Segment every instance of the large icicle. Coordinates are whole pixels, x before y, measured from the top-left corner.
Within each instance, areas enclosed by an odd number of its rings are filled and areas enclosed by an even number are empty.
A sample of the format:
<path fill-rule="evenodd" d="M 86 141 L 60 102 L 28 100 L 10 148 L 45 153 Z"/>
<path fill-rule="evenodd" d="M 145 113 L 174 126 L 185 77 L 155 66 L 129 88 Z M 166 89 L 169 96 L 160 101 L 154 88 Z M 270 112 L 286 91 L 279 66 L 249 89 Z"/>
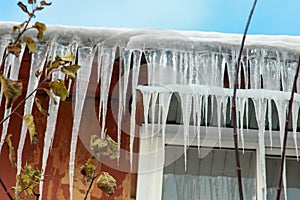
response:
<path fill-rule="evenodd" d="M 16 57 L 12 55 L 9 55 L 13 58 L 7 60 L 6 65 L 10 68 L 10 72 L 9 77 L 11 80 L 18 80 L 19 71 L 20 71 L 21 62 L 24 52 L 25 48 L 24 44 L 23 47 L 19 57 Z M 2 125 L 2 132 L 0 144 L 0 152 L 1 154 L 2 147 L 5 140 L 7 134 L 7 130 L 9 125 L 10 118 L 8 118 Z M 4 115 L 3 119 L 10 115 L 11 113 L 11 109 L 13 108 L 8 108 L 10 109 L 5 109 Z M 1 96 L 0 103 L 2 99 L 2 97 Z"/>
<path fill-rule="evenodd" d="M 44 179 L 49 154 L 52 147 L 53 142 L 54 138 L 57 120 L 58 113 L 60 102 L 60 98 L 54 95 L 54 97 L 57 103 L 57 106 L 50 98 L 49 102 L 48 111 L 49 115 L 47 118 L 47 122 L 45 134 L 44 139 L 43 154 L 42 159 L 41 178 Z M 66 46 L 59 45 L 55 45 L 50 53 L 51 57 L 53 57 L 57 55 L 62 56 L 66 54 L 66 53 L 70 51 L 70 48 Z M 53 72 L 52 76 L 52 80 L 55 80 L 60 79 L 64 80 L 65 75 L 61 72 L 57 71 L 59 72 Z M 39 187 L 40 197 L 42 200 L 43 190 L 43 181 L 41 181 Z"/>
<path fill-rule="evenodd" d="M 166 127 L 167 117 L 169 109 L 170 102 L 172 94 L 171 92 L 164 92 L 159 94 L 159 107 L 161 108 L 162 118 L 161 120 L 162 124 L 162 128 L 161 126 L 162 132 L 162 139 L 163 147 L 165 144 L 165 135 Z"/>
<path fill-rule="evenodd" d="M 191 108 L 192 102 L 192 95 L 189 93 L 187 93 L 179 92 L 180 97 L 181 101 L 182 114 L 184 131 L 184 155 L 185 165 L 185 169 L 186 171 L 187 159 L 187 145 L 189 145 L 189 141 L 188 140 L 189 136 L 189 132 L 190 118 L 191 112 L 192 106 Z"/>
<path fill-rule="evenodd" d="M 299 159 L 298 149 L 297 138 L 297 128 L 299 112 L 298 113 L 299 109 L 299 105 L 300 106 L 299 102 L 293 102 L 292 107 L 292 115 L 293 131 L 293 136 L 295 147 L 296 154 L 297 158 L 298 161 Z"/>
<path fill-rule="evenodd" d="M 197 140 L 198 152 L 200 156 L 200 147 L 201 143 L 200 142 L 201 134 L 200 130 L 201 130 L 202 111 L 202 95 L 200 94 L 196 94 L 193 99 L 193 101 L 197 102 L 195 104 L 195 105 L 197 121 Z"/>
<path fill-rule="evenodd" d="M 266 108 L 267 104 L 266 99 L 257 99 L 259 100 L 252 99 L 254 105 L 256 117 L 257 122 L 259 131 L 258 134 L 258 149 L 259 155 L 258 160 L 258 164 L 260 168 L 261 173 L 262 173 L 261 177 L 257 177 L 259 178 L 262 185 L 262 188 L 261 188 L 264 192 L 264 194 L 265 196 L 262 198 L 266 199 L 266 193 L 267 188 L 266 181 L 266 172 L 265 153 L 265 139 L 264 141 L 265 133 L 265 122 Z"/>
<path fill-rule="evenodd" d="M 73 185 L 74 167 L 75 157 L 78 137 L 81 118 L 83 107 L 85 100 L 91 72 L 93 59 L 95 54 L 95 48 L 89 47 L 78 48 L 78 63 L 81 67 L 82 66 L 78 72 L 78 73 L 76 81 L 76 95 L 73 120 L 72 134 L 70 151 L 69 172 L 69 181 L 70 187 L 69 185 L 70 193 L 70 199 L 72 200 L 73 194 Z"/>
<path fill-rule="evenodd" d="M 273 145 L 272 129 L 272 100 L 270 99 L 268 99 L 268 114 L 269 130 L 270 144 L 271 150 Z"/>
<path fill-rule="evenodd" d="M 37 52 L 34 54 L 32 54 L 32 58 L 29 77 L 27 91 L 26 96 L 28 96 L 38 85 L 40 77 L 37 78 L 35 75 L 35 71 L 38 69 L 43 70 L 44 64 L 46 60 L 46 56 L 49 48 L 47 45 L 37 44 Z M 23 149 L 25 142 L 27 130 L 27 126 L 24 120 L 23 119 L 19 144 L 17 154 L 17 174 L 20 174 L 22 166 L 22 155 Z M 26 100 L 24 107 L 24 114 L 31 113 L 34 101 L 35 93 L 31 96 L 31 97 Z"/>
<path fill-rule="evenodd" d="M 152 92 L 146 91 L 142 91 L 143 95 L 143 100 L 144 112 L 144 116 L 145 132 L 145 137 L 147 138 L 149 137 L 148 130 L 148 120 L 149 106 L 152 94 Z"/>
<path fill-rule="evenodd" d="M 142 54 L 141 51 L 136 50 L 134 51 L 133 52 L 133 60 L 132 79 L 132 101 L 131 108 L 130 127 L 130 165 L 132 170 L 133 151 L 133 146 L 135 134 L 136 118 L 136 88 L 138 84 L 138 79 L 139 75 L 141 58 Z"/>
<path fill-rule="evenodd" d="M 280 141 L 281 151 L 283 147 L 284 132 L 285 126 L 285 121 L 287 105 L 287 102 L 286 102 L 282 100 L 274 99 L 274 100 L 277 110 L 279 122 L 279 126 L 280 132 L 279 130 Z"/>
<path fill-rule="evenodd" d="M 101 74 L 100 93 L 99 112 L 99 121 L 100 121 L 102 117 L 102 123 L 101 136 L 103 139 L 104 135 L 106 118 L 107 110 L 108 97 L 110 86 L 113 68 L 115 58 L 116 48 L 117 47 L 108 48 L 104 47 L 103 49 L 103 53 L 102 55 L 100 54 L 99 56 L 102 56 L 102 60 L 101 65 Z"/>
<path fill-rule="evenodd" d="M 54 103 L 50 98 L 48 110 L 49 115 L 47 118 L 47 123 L 46 130 L 44 138 L 44 142 L 43 153 L 42 161 L 41 176 L 42 180 L 44 179 L 49 154 L 52 147 L 52 145 L 54 138 L 57 120 L 59 105 L 60 105 L 60 101 L 59 97 L 54 96 L 56 97 L 54 97 L 57 103 L 56 106 Z M 43 190 L 43 183 L 45 182 L 41 181 L 39 187 L 40 197 L 42 200 Z M 56 74 L 56 77 L 63 79 L 63 77 L 64 75 L 60 73 L 61 74 Z M 55 77 L 53 73 L 53 77 L 52 80 Z"/>

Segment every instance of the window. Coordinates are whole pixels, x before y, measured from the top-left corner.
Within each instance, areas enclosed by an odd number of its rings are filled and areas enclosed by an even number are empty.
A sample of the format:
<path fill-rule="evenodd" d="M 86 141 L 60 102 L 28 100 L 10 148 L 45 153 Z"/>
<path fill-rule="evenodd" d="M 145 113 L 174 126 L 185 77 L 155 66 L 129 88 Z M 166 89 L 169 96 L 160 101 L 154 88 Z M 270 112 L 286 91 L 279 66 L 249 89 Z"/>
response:
<path fill-rule="evenodd" d="M 300 162 L 297 161 L 296 158 L 291 157 L 287 157 L 286 160 L 286 167 L 287 189 L 287 199 L 291 200 L 295 200 L 299 199 L 300 193 Z M 279 176 L 281 162 L 281 158 L 277 156 L 268 156 L 266 160 L 267 184 L 267 200 L 276 199 Z M 282 189 L 281 195 L 281 199 L 284 199 L 284 192 Z"/>
<path fill-rule="evenodd" d="M 225 199 L 232 200 L 239 199 L 237 179 L 236 176 L 235 157 L 234 150 L 230 149 L 221 149 L 201 148 L 199 153 L 197 147 L 190 147 L 187 151 L 187 160 L 186 171 L 183 153 L 175 162 L 164 168 L 164 173 L 162 199 L 165 200 L 176 200 L 205 199 L 217 200 L 222 199 L 227 200 Z M 245 168 L 242 171 L 242 180 L 243 182 L 245 199 L 256 199 L 256 178 L 255 166 L 256 160 L 255 155 L 255 151 L 246 151 L 240 155 L 241 162 Z M 169 146 L 166 149 L 166 157 L 176 157 L 178 153 L 183 151 L 183 148 L 179 146 Z"/>

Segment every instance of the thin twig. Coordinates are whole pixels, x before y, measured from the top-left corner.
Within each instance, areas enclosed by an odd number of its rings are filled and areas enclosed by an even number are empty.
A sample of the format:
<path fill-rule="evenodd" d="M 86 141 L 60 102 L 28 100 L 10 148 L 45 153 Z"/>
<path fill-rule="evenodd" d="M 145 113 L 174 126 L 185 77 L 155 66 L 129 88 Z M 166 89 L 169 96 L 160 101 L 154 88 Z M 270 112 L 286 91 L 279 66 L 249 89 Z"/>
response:
<path fill-rule="evenodd" d="M 0 183 L 8 197 L 9 197 L 10 200 L 13 200 L 13 198 L 10 193 L 9 193 L 7 188 L 4 183 L 1 177 L 0 178 Z"/>
<path fill-rule="evenodd" d="M 238 181 L 239 194 L 240 200 L 243 200 L 242 178 L 241 174 L 241 170 L 239 154 L 238 143 L 237 123 L 236 108 L 236 95 L 238 87 L 238 77 L 242 54 L 248 30 L 251 20 L 257 1 L 258 0 L 255 0 L 248 18 L 247 24 L 245 28 L 241 45 L 237 63 L 236 62 L 236 67 L 235 78 L 233 95 L 232 104 L 232 118 L 233 132 L 235 151 L 236 168 Z"/>
<path fill-rule="evenodd" d="M 38 86 L 37 88 L 33 90 L 30 94 L 20 101 L 17 105 L 12 111 L 9 115 L 2 120 L 1 119 L 0 125 L 4 123 L 5 121 L 11 117 L 11 115 L 15 113 L 18 108 L 29 98 L 36 92 L 38 88 L 48 80 L 48 78 L 45 78 Z"/>
<path fill-rule="evenodd" d="M 97 161 L 97 165 L 96 168 L 93 173 L 93 178 L 92 178 L 88 188 L 85 194 L 84 200 L 87 200 L 88 194 L 89 194 L 94 181 L 95 181 L 95 179 L 101 174 L 95 175 L 97 170 L 99 166 L 99 161 Z"/>
<path fill-rule="evenodd" d="M 299 55 L 298 67 L 295 74 L 293 85 L 289 102 L 288 109 L 288 113 L 286 116 L 284 137 L 282 153 L 281 158 L 281 165 L 280 176 L 277 191 L 277 195 L 276 199 L 279 200 L 280 200 L 281 191 L 282 189 L 283 173 L 284 163 L 286 151 L 286 145 L 287 141 L 288 133 L 289 120 L 291 115 L 292 110 L 292 106 L 294 98 L 297 82 L 300 66 L 300 57 Z"/>

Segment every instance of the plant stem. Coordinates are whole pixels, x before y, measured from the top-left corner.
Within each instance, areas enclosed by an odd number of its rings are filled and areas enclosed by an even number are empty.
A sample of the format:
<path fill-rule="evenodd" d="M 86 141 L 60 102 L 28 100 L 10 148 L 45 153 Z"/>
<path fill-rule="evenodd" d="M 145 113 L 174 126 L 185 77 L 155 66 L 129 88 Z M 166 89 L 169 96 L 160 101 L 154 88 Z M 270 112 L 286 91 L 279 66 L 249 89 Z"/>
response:
<path fill-rule="evenodd" d="M 87 198 L 93 184 L 93 183 L 95 180 L 99 175 L 100 174 L 96 175 L 95 175 L 97 170 L 99 166 L 99 161 L 97 161 L 97 165 L 96 168 L 93 173 L 93 177 L 85 194 L 84 200 L 87 200 Z"/>
<path fill-rule="evenodd" d="M 238 87 L 238 77 L 242 54 L 248 30 L 251 20 L 257 1 L 258 0 L 255 0 L 248 18 L 247 24 L 245 28 L 241 45 L 239 53 L 238 60 L 236 64 L 235 78 L 233 95 L 232 104 L 232 118 L 233 132 L 235 151 L 236 169 L 237 173 L 238 183 L 239 194 L 240 200 L 243 200 L 243 194 L 242 181 L 241 170 L 239 154 L 238 143 L 237 123 L 236 108 L 236 95 Z"/>
<path fill-rule="evenodd" d="M 295 74 L 293 85 L 289 102 L 288 109 L 288 113 L 286 116 L 284 137 L 282 153 L 281 158 L 281 164 L 280 175 L 277 192 L 277 196 L 276 199 L 279 200 L 280 200 L 281 191 L 282 189 L 283 173 L 284 163 L 286 151 L 286 147 L 288 132 L 289 121 L 291 114 L 292 110 L 292 106 L 294 98 L 294 94 L 296 89 L 297 81 L 299 73 L 300 65 L 300 57 L 299 55 L 298 67 Z"/>
<path fill-rule="evenodd" d="M 13 200 L 13 198 L 10 193 L 9 193 L 7 188 L 4 183 L 1 177 L 0 178 L 0 183 L 4 190 L 10 200 Z"/>

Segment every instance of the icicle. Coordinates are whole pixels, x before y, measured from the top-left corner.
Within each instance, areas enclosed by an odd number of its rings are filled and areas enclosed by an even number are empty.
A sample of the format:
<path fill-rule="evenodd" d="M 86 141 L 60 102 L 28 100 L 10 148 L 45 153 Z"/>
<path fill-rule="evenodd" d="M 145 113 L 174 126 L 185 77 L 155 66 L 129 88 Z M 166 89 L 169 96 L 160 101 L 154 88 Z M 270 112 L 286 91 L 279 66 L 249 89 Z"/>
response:
<path fill-rule="evenodd" d="M 184 93 L 180 92 L 179 94 L 181 99 L 182 115 L 184 130 L 184 155 L 185 165 L 185 169 L 186 171 L 187 157 L 186 153 L 187 149 L 187 146 L 189 143 L 188 139 L 189 135 L 190 116 L 191 115 L 192 95 L 188 93 Z"/>
<path fill-rule="evenodd" d="M 38 82 L 39 84 L 40 77 L 37 78 L 35 75 L 35 72 L 38 68 L 41 72 L 43 69 L 44 65 L 48 51 L 51 51 L 50 56 L 54 57 L 57 50 L 57 43 L 53 42 L 50 46 L 37 44 L 37 50 L 35 54 L 32 54 L 32 58 L 30 72 L 28 83 L 27 93 L 26 96 L 28 96 L 34 89 L 38 87 Z M 22 155 L 23 149 L 25 142 L 27 130 L 27 126 L 24 120 L 23 119 L 20 139 L 17 154 L 17 174 L 20 174 L 22 166 Z M 34 101 L 35 93 L 31 96 L 31 97 L 26 100 L 24 108 L 24 114 L 31 113 Z"/>
<path fill-rule="evenodd" d="M 132 50 L 125 50 L 124 55 L 124 73 L 123 77 L 124 81 L 123 88 L 124 86 L 123 93 L 123 112 L 125 112 L 126 106 L 126 98 L 128 85 L 128 81 L 130 72 L 131 60 L 132 54 Z"/>
<path fill-rule="evenodd" d="M 270 144 L 271 150 L 273 145 L 272 129 L 272 100 L 270 99 L 268 99 L 268 114 L 269 130 Z"/>
<path fill-rule="evenodd" d="M 205 120 L 206 134 L 207 134 L 208 119 L 208 94 L 205 94 L 204 97 L 204 102 L 203 100 L 205 112 Z"/>
<path fill-rule="evenodd" d="M 286 200 L 288 200 L 287 195 L 287 181 L 286 166 L 286 157 L 282 158 L 284 159 L 283 172 L 283 184 L 282 182 L 283 186 L 284 198 Z"/>
<path fill-rule="evenodd" d="M 222 115 L 221 111 L 221 107 L 223 103 L 224 104 L 223 102 L 223 98 L 219 96 L 216 96 L 217 108 L 217 118 L 218 134 L 219 146 L 221 149 L 221 113 Z"/>
<path fill-rule="evenodd" d="M 122 77 L 123 69 L 122 71 L 123 66 L 122 64 L 124 57 L 124 49 L 122 48 L 120 48 L 119 69 L 119 82 L 118 86 L 119 98 L 118 107 L 117 128 L 117 135 L 118 149 L 119 153 L 121 149 L 121 134 L 122 124 L 123 108 L 124 110 L 123 104 L 123 93 L 125 93 L 124 89 L 123 91 L 124 77 Z M 119 161 L 120 157 L 118 157 L 118 164 L 119 166 Z M 126 99 L 124 100 L 125 102 L 126 100 Z"/>
<path fill-rule="evenodd" d="M 54 137 L 55 133 L 55 129 L 57 121 L 58 111 L 60 103 L 60 99 L 57 97 L 53 97 L 56 99 L 57 105 L 55 105 L 53 101 L 50 99 L 48 110 L 49 115 L 47 118 L 47 123 L 45 135 L 44 140 L 43 155 L 42 159 L 41 178 L 43 181 L 44 177 L 47 165 L 47 162 L 50 151 L 52 147 Z M 45 182 L 41 181 L 39 187 L 40 197 L 42 200 L 43 190 L 43 183 Z"/>
<path fill-rule="evenodd" d="M 142 91 L 143 95 L 143 100 L 144 112 L 144 116 L 145 132 L 146 138 L 148 138 L 149 137 L 148 132 L 148 119 L 149 107 L 150 101 L 152 94 L 152 92 L 144 91 Z"/>
<path fill-rule="evenodd" d="M 162 123 L 162 139 L 163 147 L 165 144 L 165 134 L 166 128 L 167 116 L 169 109 L 170 102 L 172 94 L 171 92 L 167 92 L 163 93 L 160 93 L 159 98 L 159 105 L 161 109 L 162 117 L 161 121 Z"/>
<path fill-rule="evenodd" d="M 153 138 L 154 136 L 155 128 L 155 124 L 156 108 L 156 104 L 158 96 L 158 92 L 153 91 L 155 92 L 152 93 L 151 102 L 151 116 L 152 120 L 151 121 L 151 142 Z"/>
<path fill-rule="evenodd" d="M 103 49 L 103 45 L 99 45 L 101 46 L 98 46 L 98 54 L 97 59 L 98 57 L 97 64 L 98 64 L 97 71 L 97 76 L 98 74 L 97 79 L 97 84 L 99 84 L 101 78 L 102 68 L 102 58 L 104 54 Z M 99 111 L 100 113 L 100 110 Z"/>
<path fill-rule="evenodd" d="M 256 118 L 258 125 L 259 132 L 258 133 L 258 151 L 260 152 L 259 155 L 258 162 L 260 166 L 262 174 L 262 176 L 258 178 L 262 179 L 261 180 L 263 190 L 266 191 L 267 187 L 266 182 L 266 172 L 265 153 L 265 140 L 264 142 L 265 124 L 266 107 L 266 103 L 267 103 L 265 99 L 261 99 L 257 100 L 253 99 L 252 98 L 255 110 Z M 265 191 L 264 193 L 264 200 L 266 197 L 266 192 Z"/>
<path fill-rule="evenodd" d="M 101 127 L 102 125 L 101 134 L 101 138 L 104 138 L 105 125 L 106 119 L 107 109 L 108 97 L 111 80 L 114 62 L 115 59 L 116 47 L 112 47 L 114 48 L 104 48 L 103 51 L 101 67 L 101 75 L 100 94 L 99 111 L 99 121 L 100 121 L 102 116 L 102 122 Z M 101 112 L 102 114 L 101 116 L 100 114 Z"/>
<path fill-rule="evenodd" d="M 25 46 L 23 44 L 22 46 L 22 50 L 18 58 L 12 55 L 8 56 L 11 58 L 9 59 L 8 59 L 5 65 L 6 65 L 7 69 L 11 68 L 10 69 L 10 73 L 8 78 L 9 78 L 12 80 L 18 80 L 19 70 L 20 72 L 21 61 L 25 50 Z M 5 140 L 7 134 L 7 130 L 9 125 L 10 118 L 7 119 L 7 120 L 3 122 L 2 127 L 2 132 L 0 144 L 0 152 L 1 154 L 2 147 Z M 11 113 L 11 108 L 5 110 L 3 119 L 10 115 Z M 0 103 L 2 100 L 2 92 L 1 90 Z M 4 75 L 7 76 L 7 75 L 8 74 Z M 8 73 L 8 70 L 7 71 Z"/>
<path fill-rule="evenodd" d="M 226 119 L 227 113 L 227 107 L 228 97 L 227 96 L 223 97 L 223 101 L 222 99 L 223 103 L 223 114 L 224 120 L 223 118 L 224 126 L 225 127 L 226 127 L 226 123 L 227 117 Z"/>
<path fill-rule="evenodd" d="M 56 126 L 58 113 L 60 102 L 60 98 L 56 96 L 54 96 L 55 99 L 57 103 L 57 106 L 50 98 L 49 102 L 48 111 L 49 115 L 47 118 L 47 122 L 45 134 L 44 139 L 43 154 L 42 158 L 41 179 L 43 180 L 44 178 L 47 165 L 47 163 L 50 151 L 52 148 L 52 146 L 54 138 Z M 58 55 L 62 56 L 71 50 L 67 47 L 61 46 L 57 46 L 54 50 L 55 53 L 57 51 Z M 52 80 L 55 80 L 60 79 L 64 80 L 65 76 L 63 73 L 58 71 L 59 72 L 54 72 L 52 75 Z M 40 198 L 41 199 L 42 199 L 43 191 L 43 181 L 41 181 L 39 186 Z"/>
<path fill-rule="evenodd" d="M 242 144 L 243 154 L 244 152 L 244 145 L 245 147 L 244 140 L 244 133 L 243 131 L 244 127 L 243 129 L 244 117 L 245 108 L 246 100 L 249 98 L 244 97 L 240 97 L 240 106 L 239 110 L 240 116 L 240 135 Z"/>
<path fill-rule="evenodd" d="M 298 162 L 299 160 L 298 148 L 297 141 L 297 128 L 298 120 L 299 112 L 298 114 L 299 108 L 299 102 L 293 102 L 292 107 L 292 115 L 293 131 L 293 136 L 295 147 L 296 154 L 297 160 Z"/>
<path fill-rule="evenodd" d="M 197 139 L 198 153 L 200 156 L 200 143 L 201 145 L 200 141 L 201 135 L 200 129 L 201 131 L 201 126 L 202 110 L 202 95 L 198 94 L 196 94 L 194 99 L 192 99 L 196 102 L 195 106 L 196 105 L 195 107 L 197 119 Z"/>
<path fill-rule="evenodd" d="M 285 124 L 286 111 L 287 107 L 287 103 L 283 101 L 277 100 L 279 99 L 274 99 L 275 104 L 278 112 L 279 126 L 280 131 L 279 131 L 281 151 L 282 151 L 283 147 L 283 143 Z"/>
<path fill-rule="evenodd" d="M 10 39 L 5 37 L 3 37 L 0 42 L 0 66 L 2 62 L 2 61 L 5 51 L 6 48 L 10 41 Z"/>
<path fill-rule="evenodd" d="M 132 79 L 132 101 L 131 108 L 130 127 L 130 165 L 132 170 L 133 151 L 133 146 L 135 134 L 136 118 L 136 91 L 135 91 L 138 84 L 138 80 L 140 67 L 141 57 L 142 53 L 139 51 L 134 51 L 133 54 L 133 60 Z"/>
<path fill-rule="evenodd" d="M 70 152 L 69 171 L 69 177 L 70 187 L 69 185 L 70 193 L 70 199 L 72 200 L 73 190 L 73 186 L 74 166 L 77 143 L 82 112 L 83 107 L 86 96 L 87 89 L 89 82 L 91 72 L 92 64 L 95 53 L 95 48 L 89 47 L 85 47 L 83 48 L 79 48 L 78 51 L 78 65 L 83 66 L 78 72 L 78 73 L 76 81 L 76 98 L 75 102 L 73 122 L 72 133 Z"/>

